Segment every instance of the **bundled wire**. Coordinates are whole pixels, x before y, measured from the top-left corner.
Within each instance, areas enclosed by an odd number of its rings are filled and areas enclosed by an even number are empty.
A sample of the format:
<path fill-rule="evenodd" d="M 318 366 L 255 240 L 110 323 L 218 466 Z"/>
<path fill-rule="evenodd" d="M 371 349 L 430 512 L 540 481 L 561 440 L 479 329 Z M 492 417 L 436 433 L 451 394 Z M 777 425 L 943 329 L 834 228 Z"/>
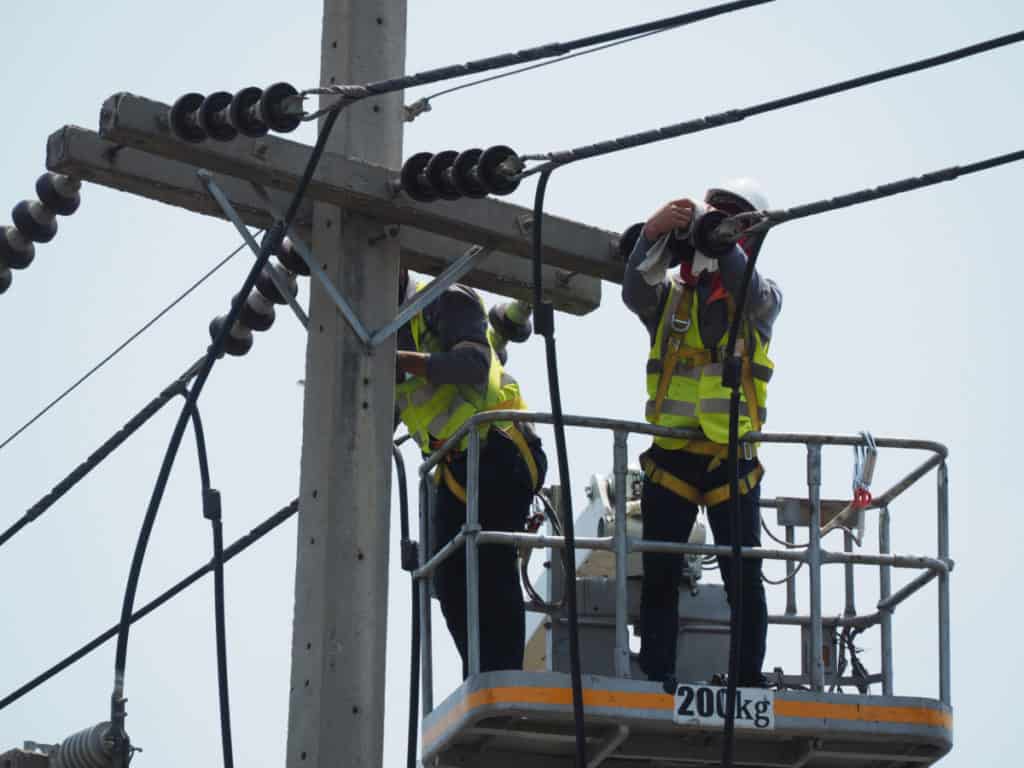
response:
<path fill-rule="evenodd" d="M 114 686 L 111 696 L 111 725 L 108 737 L 113 743 L 114 768 L 126 768 L 130 759 L 130 744 L 124 729 L 125 713 L 124 682 L 130 621 L 142 565 L 148 543 L 178 449 L 199 397 L 217 359 L 222 355 L 227 338 L 243 307 L 243 301 L 232 305 L 202 361 L 172 434 L 144 517 L 130 567 L 122 605 L 121 620 L 115 654 Z M 257 278 L 273 251 L 278 248 L 285 233 L 293 222 L 340 112 L 335 110 L 326 117 L 301 179 L 283 220 L 275 223 L 268 231 L 255 262 L 237 294 L 243 296 L 248 295 L 254 286 Z"/>
<path fill-rule="evenodd" d="M 209 465 L 204 432 L 198 407 L 191 412 L 200 474 L 203 516 L 211 522 L 213 550 L 215 633 L 218 686 L 223 756 L 225 768 L 234 768 L 231 734 L 228 677 L 227 672 L 226 627 L 225 617 L 223 533 L 221 515 L 221 501 L 219 492 L 211 487 Z"/>

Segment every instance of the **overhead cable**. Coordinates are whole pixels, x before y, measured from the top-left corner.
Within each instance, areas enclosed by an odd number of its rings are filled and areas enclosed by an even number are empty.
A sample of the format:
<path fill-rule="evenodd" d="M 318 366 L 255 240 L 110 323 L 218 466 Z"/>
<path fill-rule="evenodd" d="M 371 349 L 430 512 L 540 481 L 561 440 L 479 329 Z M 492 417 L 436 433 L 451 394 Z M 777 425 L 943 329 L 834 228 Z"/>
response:
<path fill-rule="evenodd" d="M 27 510 L 22 517 L 0 535 L 0 548 L 26 526 L 38 518 L 101 463 L 142 426 L 154 416 L 169 402 L 176 396 L 184 395 L 188 383 L 197 373 L 202 361 L 198 360 L 166 387 L 123 426 L 98 448 L 77 467 Z"/>
<path fill-rule="evenodd" d="M 330 85 L 304 90 L 299 97 L 316 94 L 340 96 L 338 102 L 324 109 L 304 115 L 303 120 L 311 120 L 353 102 L 366 98 L 534 61 L 562 56 L 576 49 L 591 47 L 623 38 L 637 37 L 645 33 L 679 27 L 736 11 L 768 3 L 775 0 L 736 0 L 703 9 L 579 38 L 561 43 L 557 42 L 455 65 L 446 66 L 410 75 L 358 85 Z"/>
<path fill-rule="evenodd" d="M 532 64 L 509 71 L 474 80 L 438 91 L 425 97 L 420 98 L 412 104 L 405 107 L 406 113 L 406 121 L 410 122 L 420 114 L 431 110 L 431 103 L 439 97 L 509 77 L 560 63 L 590 54 L 633 42 L 674 29 L 676 27 L 664 27 L 586 49 L 573 52 L 553 59 Z"/>
<path fill-rule="evenodd" d="M 748 117 L 782 109 L 938 66 L 1024 41 L 1024 31 L 1018 31 L 969 46 L 905 64 L 743 108 L 734 109 L 695 119 L 566 150 L 523 156 L 522 160 L 541 160 L 545 161 L 518 173 L 519 179 L 573 162 L 616 152 L 735 123 Z"/>
<path fill-rule="evenodd" d="M 181 441 L 199 397 L 216 361 L 223 353 L 227 339 L 243 308 L 244 302 L 233 302 L 201 363 L 171 436 L 145 513 L 131 561 L 124 594 L 115 657 L 113 690 L 111 696 L 110 738 L 113 746 L 114 768 L 127 768 L 130 758 L 131 746 L 124 727 L 126 715 L 124 689 L 130 619 L 147 546 Z M 329 113 L 323 123 L 301 178 L 283 219 L 274 223 L 267 232 L 256 259 L 237 295 L 249 296 L 270 256 L 280 245 L 284 235 L 292 225 L 340 113 L 336 110 Z"/>
<path fill-rule="evenodd" d="M 0 711 L 14 703 L 89 654 L 117 635 L 119 624 L 116 624 L 105 631 L 62 660 L 0 700 Z M 295 514 L 298 509 L 298 499 L 294 499 L 290 503 L 268 518 L 232 544 L 224 549 L 223 561 L 227 562 L 272 531 Z M 214 570 L 216 564 L 212 561 L 197 569 L 173 586 L 137 610 L 130 616 L 129 620 L 132 624 L 143 618 L 179 594 L 206 575 Z"/>
<path fill-rule="evenodd" d="M 217 263 L 171 302 L 63 391 L 26 422 L 0 443 L 0 451 L 4 448 L 108 363 L 128 346 L 153 326 L 163 317 L 224 266 L 245 247 L 244 242 Z"/>

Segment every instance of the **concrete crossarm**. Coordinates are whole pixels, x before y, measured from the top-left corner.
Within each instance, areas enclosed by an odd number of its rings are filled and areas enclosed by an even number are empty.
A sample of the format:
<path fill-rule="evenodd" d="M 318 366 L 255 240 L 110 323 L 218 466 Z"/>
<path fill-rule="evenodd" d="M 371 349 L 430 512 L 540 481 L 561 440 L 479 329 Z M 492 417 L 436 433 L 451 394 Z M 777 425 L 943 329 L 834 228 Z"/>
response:
<path fill-rule="evenodd" d="M 466 242 L 476 243 L 525 258 L 531 257 L 530 226 L 532 211 L 494 198 L 418 203 L 396 191 L 396 171 L 328 152 L 322 158 L 308 192 L 312 198 L 376 218 L 385 223 L 407 225 Z M 182 162 L 287 191 L 295 190 L 312 148 L 308 146 L 272 136 L 255 139 L 240 137 L 230 142 L 206 141 L 195 145 L 175 138 L 168 125 L 168 105 L 123 92 L 110 97 L 103 105 L 100 118 L 100 135 L 111 141 Z M 624 269 L 615 249 L 617 234 L 554 216 L 544 216 L 545 263 L 569 271 L 621 283 Z"/>
<path fill-rule="evenodd" d="M 47 147 L 47 169 L 200 213 L 223 218 L 223 213 L 199 181 L 194 166 L 107 141 L 94 132 L 83 128 L 67 126 L 50 135 Z M 381 226 L 382 236 L 392 236 L 397 230 L 402 248 L 402 263 L 416 271 L 435 275 L 464 253 L 471 244 L 410 227 Z M 483 290 L 532 301 L 532 266 L 529 261 L 494 251 L 460 281 Z M 544 265 L 545 294 L 557 309 L 575 314 L 586 314 L 600 305 L 601 287 L 599 279 Z M 215 178 L 247 224 L 253 227 L 266 228 L 273 222 L 253 184 L 231 176 L 219 174 Z M 308 198 L 300 209 L 295 225 L 299 235 L 310 242 L 313 203 Z M 278 209 L 285 209 L 290 193 L 268 189 Z"/>

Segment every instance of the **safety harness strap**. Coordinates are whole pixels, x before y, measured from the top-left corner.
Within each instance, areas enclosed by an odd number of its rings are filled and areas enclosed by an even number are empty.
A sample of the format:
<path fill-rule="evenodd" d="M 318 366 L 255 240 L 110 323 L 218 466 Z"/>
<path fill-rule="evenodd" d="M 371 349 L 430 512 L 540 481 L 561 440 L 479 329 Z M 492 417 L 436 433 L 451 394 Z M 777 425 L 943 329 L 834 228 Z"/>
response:
<path fill-rule="evenodd" d="M 663 355 L 663 364 L 654 403 L 653 417 L 656 424 L 660 418 L 664 403 L 674 371 L 682 352 L 683 347 L 682 342 L 690 326 L 690 307 L 694 291 L 692 286 L 686 285 L 680 297 L 670 314 L 670 321 L 664 331 L 668 334 Z"/>
<path fill-rule="evenodd" d="M 642 456 L 640 461 L 646 476 L 653 482 L 678 496 L 699 506 L 710 508 L 727 501 L 731 496 L 729 484 L 716 487 L 702 494 L 696 487 L 659 467 L 647 456 Z M 751 491 L 761 479 L 764 473 L 763 467 L 758 463 L 747 475 L 739 479 L 739 491 L 741 496 L 745 495 Z"/>
<path fill-rule="evenodd" d="M 499 430 L 511 439 L 519 451 L 526 465 L 530 478 L 533 491 L 537 490 L 540 482 L 538 468 L 532 452 L 529 447 L 523 434 L 516 424 L 512 424 L 508 428 Z M 467 495 L 465 487 L 460 484 L 447 463 L 442 463 L 434 473 L 435 483 L 439 485 L 443 479 L 446 486 L 453 495 L 464 505 L 467 501 Z"/>

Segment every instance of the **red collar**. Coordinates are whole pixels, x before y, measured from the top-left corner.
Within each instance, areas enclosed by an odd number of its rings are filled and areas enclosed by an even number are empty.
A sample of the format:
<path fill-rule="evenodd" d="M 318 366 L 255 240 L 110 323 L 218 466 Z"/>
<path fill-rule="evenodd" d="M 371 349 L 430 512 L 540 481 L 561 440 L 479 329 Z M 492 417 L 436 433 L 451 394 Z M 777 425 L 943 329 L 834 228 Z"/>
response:
<path fill-rule="evenodd" d="M 722 281 L 720 272 L 715 271 L 711 277 L 711 289 L 705 302 L 706 304 L 710 304 L 716 301 L 728 298 L 728 294 Z M 686 285 L 696 288 L 700 282 L 700 278 L 693 275 L 691 262 L 683 261 L 680 265 L 680 277 Z"/>

